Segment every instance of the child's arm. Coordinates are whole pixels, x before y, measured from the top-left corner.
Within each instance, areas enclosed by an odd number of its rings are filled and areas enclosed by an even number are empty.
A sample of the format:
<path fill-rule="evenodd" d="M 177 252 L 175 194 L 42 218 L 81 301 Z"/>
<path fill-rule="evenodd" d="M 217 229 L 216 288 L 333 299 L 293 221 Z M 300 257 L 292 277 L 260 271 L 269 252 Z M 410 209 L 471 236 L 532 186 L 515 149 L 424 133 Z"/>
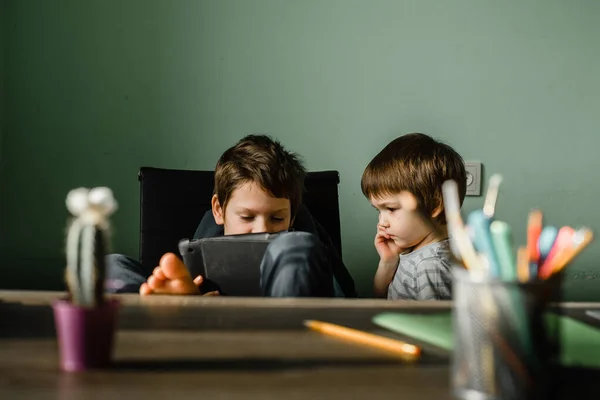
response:
<path fill-rule="evenodd" d="M 374 242 L 377 251 L 380 257 L 379 264 L 374 279 L 374 293 L 376 297 L 385 298 L 387 297 L 389 284 L 391 283 L 396 272 L 399 262 L 399 256 L 403 249 L 396 245 L 394 241 L 382 230 L 378 229 Z"/>
<path fill-rule="evenodd" d="M 388 293 L 388 289 L 389 285 L 392 281 L 398 266 L 399 261 L 391 263 L 384 263 L 380 261 L 374 279 L 374 293 L 375 297 L 382 298 L 386 298 Z"/>

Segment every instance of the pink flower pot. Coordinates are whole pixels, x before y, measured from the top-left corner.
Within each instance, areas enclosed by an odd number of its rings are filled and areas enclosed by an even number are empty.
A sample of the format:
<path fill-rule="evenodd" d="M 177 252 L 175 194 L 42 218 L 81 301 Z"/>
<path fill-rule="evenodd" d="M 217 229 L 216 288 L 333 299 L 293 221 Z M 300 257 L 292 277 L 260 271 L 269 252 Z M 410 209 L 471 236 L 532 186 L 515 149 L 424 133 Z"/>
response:
<path fill-rule="evenodd" d="M 52 304 L 59 347 L 60 365 L 64 371 L 80 371 L 95 368 L 101 368 L 109 366 L 112 357 L 113 339 L 116 326 L 119 304 L 117 300 L 109 299 L 100 307 L 88 308 L 77 306 L 65 300 L 57 300 Z"/>

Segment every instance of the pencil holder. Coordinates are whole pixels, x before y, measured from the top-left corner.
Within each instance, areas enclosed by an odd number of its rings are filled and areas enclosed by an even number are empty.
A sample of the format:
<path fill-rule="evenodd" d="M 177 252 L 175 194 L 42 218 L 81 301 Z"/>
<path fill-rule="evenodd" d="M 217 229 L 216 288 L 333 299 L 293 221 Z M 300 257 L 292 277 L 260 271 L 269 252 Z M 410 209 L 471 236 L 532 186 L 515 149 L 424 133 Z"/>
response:
<path fill-rule="evenodd" d="M 453 286 L 454 305 L 453 324 L 455 343 L 452 361 L 451 378 L 454 396 L 460 399 L 506 399 L 553 399 L 554 392 L 552 375 L 558 365 L 558 359 L 560 354 L 558 320 L 549 307 L 560 298 L 560 276 L 555 277 L 551 280 L 522 283 L 515 281 L 502 281 L 470 273 L 462 268 L 455 268 Z"/>

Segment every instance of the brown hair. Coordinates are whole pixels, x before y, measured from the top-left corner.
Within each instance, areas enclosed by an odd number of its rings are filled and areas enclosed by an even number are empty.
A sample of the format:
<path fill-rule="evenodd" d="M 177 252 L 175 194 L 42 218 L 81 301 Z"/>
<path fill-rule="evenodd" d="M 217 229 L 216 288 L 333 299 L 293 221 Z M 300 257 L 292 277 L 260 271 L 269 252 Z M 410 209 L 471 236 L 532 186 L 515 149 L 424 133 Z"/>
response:
<path fill-rule="evenodd" d="M 258 184 L 261 188 L 272 196 L 278 198 L 286 198 L 290 200 L 291 214 L 294 217 L 302 201 L 302 194 L 304 187 L 305 169 L 299 155 L 288 151 L 277 141 L 268 136 L 252 134 L 246 136 L 224 152 L 216 164 L 214 180 L 214 191 L 221 206 L 225 208 L 230 197 L 234 190 L 244 184 L 250 182 Z"/>
<path fill-rule="evenodd" d="M 438 206 L 443 204 L 442 192 L 441 188 L 444 181 L 454 179 L 458 186 L 461 206 L 466 192 L 466 174 L 463 159 L 453 148 L 422 133 L 412 133 L 396 138 L 391 142 L 373 158 L 364 171 L 361 182 L 362 193 L 369 199 L 385 195 L 396 194 L 406 190 L 415 196 L 420 211 L 431 220 L 431 215 Z M 441 212 L 432 222 L 442 226 L 446 224 L 445 213 Z"/>

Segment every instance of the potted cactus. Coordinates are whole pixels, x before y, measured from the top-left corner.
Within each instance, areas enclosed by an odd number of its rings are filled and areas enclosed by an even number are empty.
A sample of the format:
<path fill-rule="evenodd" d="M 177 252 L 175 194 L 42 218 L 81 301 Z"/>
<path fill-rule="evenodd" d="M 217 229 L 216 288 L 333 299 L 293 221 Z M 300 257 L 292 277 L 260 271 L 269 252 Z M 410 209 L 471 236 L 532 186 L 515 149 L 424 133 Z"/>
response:
<path fill-rule="evenodd" d="M 119 303 L 114 299 L 107 300 L 104 295 L 105 273 L 105 257 L 108 251 L 110 228 L 109 217 L 117 210 L 117 204 L 110 189 L 103 187 L 90 189 L 80 188 L 70 191 L 66 200 L 67 207 L 73 217 L 69 224 L 66 243 L 66 256 L 67 262 L 65 277 L 69 296 L 53 303 L 55 323 L 59 345 L 60 363 L 62 369 L 68 371 L 76 371 L 107 366 L 110 362 L 117 314 Z"/>

